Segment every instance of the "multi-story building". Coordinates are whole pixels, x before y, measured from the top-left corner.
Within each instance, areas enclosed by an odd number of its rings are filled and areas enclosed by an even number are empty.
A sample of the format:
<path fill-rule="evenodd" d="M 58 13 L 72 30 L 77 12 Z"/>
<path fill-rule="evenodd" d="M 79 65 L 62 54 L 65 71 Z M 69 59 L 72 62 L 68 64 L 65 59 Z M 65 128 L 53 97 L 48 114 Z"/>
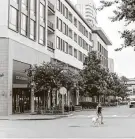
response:
<path fill-rule="evenodd" d="M 101 58 L 101 64 L 103 67 L 108 69 L 108 46 L 113 44 L 111 42 L 110 40 L 109 40 L 107 36 L 102 29 L 103 28 L 96 27 L 93 31 L 93 38 L 94 42 L 93 40 L 94 45 L 93 50 L 97 52 L 97 55 L 100 60 Z"/>
<path fill-rule="evenodd" d="M 5 0 L 0 2 L 0 16 L 2 20 L 0 22 L 0 75 L 3 74 L 4 76 L 0 78 L 0 115 L 8 115 L 14 113 L 23 112 L 27 112 L 31 109 L 34 112 L 34 100 L 40 100 L 40 98 L 34 95 L 28 86 L 28 82 L 29 80 L 26 74 L 26 70 L 33 64 L 41 64 L 43 61 L 48 62 L 52 61 L 58 62 L 62 62 L 71 69 L 75 70 L 79 70 L 83 68 L 83 63 L 85 56 L 87 56 L 88 52 L 92 50 L 93 44 L 92 37 L 92 33 L 100 37 L 102 43 L 102 41 L 107 45 L 109 41 L 105 35 L 102 31 L 97 31 L 92 29 L 88 23 L 75 8 L 68 0 L 9 0 Z M 68 104 L 71 99 L 67 94 Z M 56 95 L 58 97 L 58 91 Z M 75 104 L 77 104 L 77 98 Z"/>
<path fill-rule="evenodd" d="M 93 31 L 93 35 L 92 37 L 94 45 L 93 44 L 94 48 L 94 49 L 92 50 L 97 51 L 98 58 L 102 59 L 101 60 L 101 65 L 106 68 L 108 68 L 108 45 L 112 45 L 110 41 L 107 37 L 107 36 L 104 32 L 102 28 L 97 27 L 97 19 L 96 21 L 97 16 L 97 12 L 95 7 L 96 7 L 94 2 L 92 1 L 94 0 L 77 0 L 76 8 L 78 9 L 78 10 L 88 22 L 88 23 L 91 27 L 92 24 Z"/>
<path fill-rule="evenodd" d="M 67 64 L 73 67 L 78 69 L 82 69 L 83 67 L 83 62 L 85 57 L 92 48 L 92 30 L 85 20 L 77 11 L 71 3 L 67 0 L 52 0 L 52 2 L 57 8 L 56 12 L 55 13 L 54 22 L 56 26 L 54 27 L 56 27 L 54 37 L 55 35 L 55 38 L 53 42 L 54 43 L 56 47 L 54 55 L 54 59 L 58 60 Z"/>
<path fill-rule="evenodd" d="M 135 97 L 135 79 L 133 78 L 128 78 L 127 82 L 126 83 L 126 84 L 128 88 L 128 95 L 133 96 L 134 95 Z"/>
<path fill-rule="evenodd" d="M 114 60 L 112 58 L 108 58 L 108 67 L 110 72 L 113 73 L 114 73 Z"/>
<path fill-rule="evenodd" d="M 6 115 L 23 111 L 29 111 L 31 106 L 31 102 L 33 95 L 28 87 L 28 79 L 26 75 L 26 69 L 30 67 L 30 65 L 43 63 L 43 61 L 47 62 L 51 61 L 52 54 L 47 49 L 47 20 L 46 22 L 47 16 L 47 5 L 48 5 L 46 0 L 5 0 L 0 2 L 0 16 L 2 20 L 0 20 L 0 73 L 3 73 L 4 76 L 0 78 L 0 115 Z M 25 108 L 21 106 L 25 105 L 24 102 L 25 102 L 27 106 Z"/>
<path fill-rule="evenodd" d="M 90 25 L 93 27 L 95 27 L 97 23 L 97 13 L 95 3 L 94 4 L 93 0 L 77 0 L 77 2 L 76 7 L 78 11 L 82 14 L 89 24 Z"/>

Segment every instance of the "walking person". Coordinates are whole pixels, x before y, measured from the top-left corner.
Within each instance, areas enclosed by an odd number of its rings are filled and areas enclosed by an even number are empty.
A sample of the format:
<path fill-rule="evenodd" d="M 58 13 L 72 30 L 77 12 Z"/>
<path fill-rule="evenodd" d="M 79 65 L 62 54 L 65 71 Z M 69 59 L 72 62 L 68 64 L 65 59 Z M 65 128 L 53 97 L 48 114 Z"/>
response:
<path fill-rule="evenodd" d="M 101 124 L 103 124 L 103 120 L 102 107 L 100 102 L 97 106 L 97 114 L 98 118 L 101 117 Z"/>

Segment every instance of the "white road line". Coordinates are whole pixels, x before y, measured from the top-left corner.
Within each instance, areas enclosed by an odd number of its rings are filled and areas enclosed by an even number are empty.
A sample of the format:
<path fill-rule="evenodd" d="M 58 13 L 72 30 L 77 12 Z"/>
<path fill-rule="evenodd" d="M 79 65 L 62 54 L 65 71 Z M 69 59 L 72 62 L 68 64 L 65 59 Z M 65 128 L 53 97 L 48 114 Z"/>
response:
<path fill-rule="evenodd" d="M 95 115 L 76 115 L 69 117 L 70 118 L 92 118 L 97 116 Z M 112 118 L 110 117 L 115 118 L 119 117 L 124 118 L 129 116 L 127 115 L 103 115 L 103 117 L 108 118 Z"/>

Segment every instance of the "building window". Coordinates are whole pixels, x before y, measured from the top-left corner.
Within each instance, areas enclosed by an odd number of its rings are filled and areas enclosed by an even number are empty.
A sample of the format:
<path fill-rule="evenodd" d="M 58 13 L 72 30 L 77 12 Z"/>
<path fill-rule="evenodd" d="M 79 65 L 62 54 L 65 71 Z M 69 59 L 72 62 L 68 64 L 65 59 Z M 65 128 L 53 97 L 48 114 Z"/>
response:
<path fill-rule="evenodd" d="M 62 1 L 60 5 L 60 11 L 62 15 L 63 10 L 63 6 Z"/>
<path fill-rule="evenodd" d="M 100 43 L 98 41 L 98 51 L 100 51 Z"/>
<path fill-rule="evenodd" d="M 92 41 L 92 35 L 93 34 L 89 33 L 89 41 Z"/>
<path fill-rule="evenodd" d="M 28 0 L 22 0 L 22 7 L 26 10 L 28 10 Z"/>
<path fill-rule="evenodd" d="M 86 56 L 87 55 L 83 54 L 83 62 L 85 62 Z"/>
<path fill-rule="evenodd" d="M 88 43 L 86 43 L 86 49 L 88 52 Z"/>
<path fill-rule="evenodd" d="M 81 37 L 80 38 L 80 46 L 83 47 L 83 41 Z"/>
<path fill-rule="evenodd" d="M 30 20 L 30 39 L 35 40 L 36 38 L 36 28 L 35 21 L 31 19 Z"/>
<path fill-rule="evenodd" d="M 41 2 L 40 4 L 40 20 L 43 22 L 45 22 L 45 7 Z"/>
<path fill-rule="evenodd" d="M 57 29 L 59 29 L 59 18 L 57 16 Z"/>
<path fill-rule="evenodd" d="M 68 10 L 65 6 L 65 16 L 68 20 Z"/>
<path fill-rule="evenodd" d="M 89 52 L 93 51 L 92 50 L 92 48 L 89 44 Z"/>
<path fill-rule="evenodd" d="M 77 35 L 78 34 L 74 33 L 74 41 L 77 42 Z"/>
<path fill-rule="evenodd" d="M 68 37 L 69 32 L 68 34 L 69 29 L 68 31 L 68 24 L 66 27 L 66 34 Z"/>
<path fill-rule="evenodd" d="M 86 43 L 84 39 L 83 41 L 83 47 L 85 50 L 86 47 Z"/>
<path fill-rule="evenodd" d="M 57 0 L 57 10 L 61 11 L 60 10 L 60 0 Z"/>
<path fill-rule="evenodd" d="M 74 49 L 74 57 L 77 58 L 77 49 Z"/>
<path fill-rule="evenodd" d="M 69 11 L 69 21 L 72 22 L 72 15 Z"/>
<path fill-rule="evenodd" d="M 78 56 L 79 61 L 82 61 L 82 52 L 79 51 L 79 58 Z"/>
<path fill-rule="evenodd" d="M 18 31 L 18 10 L 11 6 L 10 7 L 9 23 L 9 28 L 14 30 L 17 31 Z"/>
<path fill-rule="evenodd" d="M 65 42 L 65 51 L 68 55 L 69 48 L 68 50 L 68 44 L 69 43 Z"/>
<path fill-rule="evenodd" d="M 69 45 L 69 53 L 71 56 L 73 52 L 72 51 L 72 47 L 73 46 Z"/>
<path fill-rule="evenodd" d="M 27 24 L 28 26 L 27 21 L 27 16 L 23 14 L 21 14 L 21 34 L 27 36 Z"/>
<path fill-rule="evenodd" d="M 80 36 L 78 34 L 78 44 L 80 47 Z"/>
<path fill-rule="evenodd" d="M 62 51 L 65 52 L 65 41 L 63 39 Z"/>
<path fill-rule="evenodd" d="M 66 25 L 67 24 L 63 23 L 63 32 L 66 36 Z"/>
<path fill-rule="evenodd" d="M 86 36 L 88 39 L 88 31 L 86 29 Z"/>
<path fill-rule="evenodd" d="M 77 20 L 78 19 L 74 18 L 74 24 L 77 28 Z"/>
<path fill-rule="evenodd" d="M 101 51 L 101 47 L 102 47 L 100 43 L 100 53 Z"/>
<path fill-rule="evenodd" d="M 62 31 L 62 21 L 63 20 L 59 19 L 59 31 L 63 32 Z"/>
<path fill-rule="evenodd" d="M 63 16 L 65 16 L 65 5 L 63 3 Z"/>
<path fill-rule="evenodd" d="M 42 26 L 40 26 L 39 29 L 39 43 L 43 45 L 45 44 L 45 28 Z"/>
<path fill-rule="evenodd" d="M 69 28 L 69 36 L 72 40 L 72 29 Z"/>
<path fill-rule="evenodd" d="M 57 49 L 60 49 L 60 39 L 61 38 L 57 37 Z"/>
<path fill-rule="evenodd" d="M 36 0 L 30 0 L 30 12 L 35 15 L 36 13 Z"/>

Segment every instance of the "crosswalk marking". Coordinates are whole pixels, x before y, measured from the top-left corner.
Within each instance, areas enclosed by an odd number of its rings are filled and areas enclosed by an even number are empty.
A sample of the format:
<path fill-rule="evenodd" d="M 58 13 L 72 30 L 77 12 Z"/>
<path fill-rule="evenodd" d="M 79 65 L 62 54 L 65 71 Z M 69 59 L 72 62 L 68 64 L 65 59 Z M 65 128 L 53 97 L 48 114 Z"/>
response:
<path fill-rule="evenodd" d="M 68 118 L 92 118 L 97 116 L 95 115 L 73 115 Z M 120 117 L 122 118 L 126 118 L 127 117 L 128 119 L 129 115 L 103 115 L 104 118 L 119 118 L 117 117 L 121 118 Z"/>

